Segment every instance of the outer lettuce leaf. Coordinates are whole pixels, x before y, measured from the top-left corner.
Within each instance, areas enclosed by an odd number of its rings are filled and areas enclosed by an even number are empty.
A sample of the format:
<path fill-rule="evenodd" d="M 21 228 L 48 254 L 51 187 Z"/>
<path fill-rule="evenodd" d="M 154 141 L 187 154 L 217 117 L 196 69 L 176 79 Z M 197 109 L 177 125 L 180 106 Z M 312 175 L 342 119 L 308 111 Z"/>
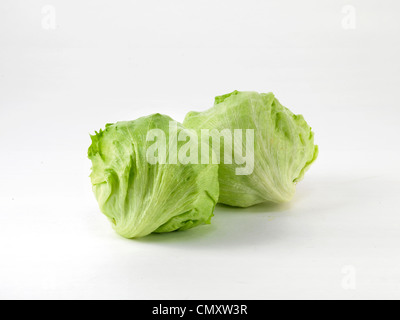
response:
<path fill-rule="evenodd" d="M 254 172 L 249 175 L 236 175 L 235 169 L 241 166 L 236 164 L 223 164 L 222 158 L 219 170 L 220 193 L 219 202 L 228 205 L 242 207 L 248 207 L 265 201 L 278 203 L 290 201 L 294 195 L 296 183 L 303 179 L 305 173 L 318 156 L 318 147 L 314 145 L 314 133 L 301 115 L 295 115 L 289 110 L 280 104 L 272 93 L 241 92 L 236 91 L 216 98 L 214 107 L 204 112 L 189 112 L 184 121 L 184 127 L 200 130 L 200 129 L 254 129 Z M 222 149 L 219 154 L 223 155 Z M 221 140 L 221 149 L 223 144 Z"/>
<path fill-rule="evenodd" d="M 154 232 L 158 233 L 189 229 L 202 224 L 210 223 L 215 205 L 218 199 L 218 165 L 174 164 L 149 164 L 146 158 L 146 151 L 153 141 L 146 142 L 147 132 L 151 129 L 160 129 L 165 132 L 167 144 L 169 140 L 169 122 L 174 120 L 167 116 L 156 114 L 133 121 L 107 124 L 105 130 L 101 130 L 91 137 L 92 143 L 87 154 L 92 163 L 91 179 L 94 193 L 98 201 L 101 211 L 108 217 L 117 233 L 126 238 L 139 238 Z M 183 128 L 181 124 L 177 124 L 178 134 Z M 179 147 L 185 142 L 177 142 Z"/>

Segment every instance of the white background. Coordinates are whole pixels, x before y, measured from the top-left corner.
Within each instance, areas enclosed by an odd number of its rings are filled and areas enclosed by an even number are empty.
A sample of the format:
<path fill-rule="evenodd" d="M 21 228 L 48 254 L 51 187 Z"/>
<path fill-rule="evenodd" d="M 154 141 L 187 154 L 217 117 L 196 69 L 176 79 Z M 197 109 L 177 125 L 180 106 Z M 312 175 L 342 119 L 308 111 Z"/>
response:
<path fill-rule="evenodd" d="M 79 299 L 290 299 L 345 299 L 400 298 L 400 171 L 399 167 L 400 4 L 395 0 L 354 0 L 192 1 L 18 0 L 0 0 L 0 298 Z M 316 133 L 316 141 L 320 146 L 320 157 L 299 186 L 295 201 L 285 206 L 262 205 L 242 210 L 217 206 L 213 224 L 184 232 L 150 236 L 140 240 L 127 240 L 118 236 L 98 209 L 89 181 L 90 163 L 86 156 L 91 134 L 106 123 L 131 119 L 157 112 L 168 114 L 180 122 L 189 110 L 204 110 L 212 106 L 214 96 L 230 92 L 236 89 L 273 93 L 292 111 L 303 114 Z M 56 12 L 54 30 L 45 5 L 52 5 Z M 354 8 L 355 20 L 350 19 Z"/>

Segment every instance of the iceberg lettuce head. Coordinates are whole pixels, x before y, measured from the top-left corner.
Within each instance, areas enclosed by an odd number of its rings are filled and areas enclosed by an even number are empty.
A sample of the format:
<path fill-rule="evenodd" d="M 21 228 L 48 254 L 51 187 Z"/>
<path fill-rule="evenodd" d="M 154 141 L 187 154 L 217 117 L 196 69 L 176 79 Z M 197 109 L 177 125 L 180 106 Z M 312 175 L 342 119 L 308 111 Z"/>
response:
<path fill-rule="evenodd" d="M 93 190 L 101 210 L 111 223 L 116 232 L 127 238 L 137 238 L 145 236 L 151 233 L 159 233 L 190 229 L 198 225 L 210 223 L 215 205 L 218 199 L 218 166 L 211 164 L 182 164 L 178 161 L 171 164 L 164 161 L 153 161 L 158 157 L 157 152 L 166 151 L 166 157 L 169 157 L 169 142 L 175 143 L 178 148 L 185 144 L 184 140 L 179 142 L 176 138 L 184 128 L 178 123 L 171 128 L 170 123 L 174 122 L 170 117 L 156 114 L 132 121 L 107 124 L 105 130 L 101 130 L 91 137 L 92 143 L 88 151 L 88 156 L 92 163 L 91 181 L 93 186 Z M 154 154 L 154 158 L 149 160 L 148 153 L 157 141 L 155 135 L 149 137 L 148 132 L 162 133 L 159 137 L 165 136 L 167 144 L 166 148 L 159 148 Z"/>
<path fill-rule="evenodd" d="M 223 159 L 220 160 L 219 173 L 220 193 L 219 202 L 230 206 L 246 207 L 263 202 L 273 202 L 278 203 L 290 201 L 295 194 L 296 184 L 303 179 L 305 173 L 318 156 L 318 148 L 314 143 L 314 134 L 302 115 L 296 115 L 280 104 L 272 93 L 242 92 L 235 91 L 231 93 L 216 97 L 214 107 L 204 112 L 192 112 L 188 113 L 183 123 L 185 127 L 200 130 L 205 129 L 222 131 L 226 129 L 233 130 L 253 130 L 254 136 L 254 150 L 245 150 L 248 154 L 253 151 L 253 169 L 249 175 L 238 175 L 237 168 L 243 165 L 234 161 L 230 163 L 224 163 Z M 231 151 L 234 159 L 240 158 L 246 146 L 243 139 L 243 145 L 234 145 Z M 222 140 L 219 145 L 211 144 L 221 157 L 224 153 L 224 144 Z"/>

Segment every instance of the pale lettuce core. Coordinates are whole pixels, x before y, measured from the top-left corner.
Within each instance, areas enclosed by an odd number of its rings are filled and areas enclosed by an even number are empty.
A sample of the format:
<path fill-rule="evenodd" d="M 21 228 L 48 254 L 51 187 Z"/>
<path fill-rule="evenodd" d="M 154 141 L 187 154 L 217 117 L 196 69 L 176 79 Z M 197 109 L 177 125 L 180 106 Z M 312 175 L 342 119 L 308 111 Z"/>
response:
<path fill-rule="evenodd" d="M 169 123 L 174 120 L 167 116 L 156 114 L 132 121 L 107 124 L 105 130 L 101 130 L 91 137 L 92 143 L 87 154 L 92 163 L 91 179 L 94 192 L 101 210 L 111 222 L 117 233 L 126 238 L 137 238 L 145 236 L 151 233 L 159 233 L 190 229 L 198 225 L 210 223 L 215 205 L 218 199 L 218 165 L 186 164 L 151 164 L 147 161 L 146 151 L 155 141 L 146 141 L 148 131 L 152 129 L 160 129 L 165 132 L 167 143 L 169 139 Z M 178 123 L 174 135 L 185 129 Z M 178 148 L 186 142 L 177 141 Z"/>
<path fill-rule="evenodd" d="M 318 156 L 318 146 L 314 145 L 314 134 L 302 115 L 296 115 L 280 104 L 272 93 L 242 92 L 235 91 L 231 93 L 216 97 L 214 107 L 204 112 L 189 112 L 183 123 L 185 127 L 198 130 L 205 129 L 216 129 L 220 131 L 226 129 L 254 129 L 254 171 L 249 175 L 236 175 L 236 168 L 241 166 L 237 164 L 224 164 L 222 159 L 219 167 L 219 175 L 220 191 L 219 202 L 231 206 L 246 207 L 265 202 L 281 203 L 290 201 L 294 196 L 297 182 L 303 179 L 305 173 Z M 220 148 L 223 148 L 223 142 L 221 141 Z M 220 150 L 220 155 L 224 154 L 223 150 Z"/>

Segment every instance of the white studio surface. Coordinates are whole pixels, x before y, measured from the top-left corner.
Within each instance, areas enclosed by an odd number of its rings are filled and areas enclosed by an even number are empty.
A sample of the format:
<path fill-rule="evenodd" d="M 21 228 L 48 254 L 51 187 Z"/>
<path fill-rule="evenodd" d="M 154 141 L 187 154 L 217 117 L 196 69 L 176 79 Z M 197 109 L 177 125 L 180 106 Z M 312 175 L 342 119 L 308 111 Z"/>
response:
<path fill-rule="evenodd" d="M 389 299 L 400 298 L 400 148 L 399 103 L 400 67 L 400 5 L 398 1 L 347 0 L 213 1 L 64 1 L 50 0 L 42 1 L 2 0 L 0 4 L 0 169 L 0 299 Z M 181 122 L 189 110 L 204 110 L 212 106 L 214 97 L 235 90 L 271 91 L 293 112 L 302 114 L 315 131 L 320 150 L 320 157 L 300 184 L 294 202 L 283 206 L 261 205 L 244 210 L 218 206 L 212 224 L 183 232 L 151 236 L 138 240 L 127 240 L 118 236 L 98 209 L 89 180 L 90 162 L 86 157 L 90 134 L 111 122 L 131 119 L 157 112 L 167 114 Z"/>

